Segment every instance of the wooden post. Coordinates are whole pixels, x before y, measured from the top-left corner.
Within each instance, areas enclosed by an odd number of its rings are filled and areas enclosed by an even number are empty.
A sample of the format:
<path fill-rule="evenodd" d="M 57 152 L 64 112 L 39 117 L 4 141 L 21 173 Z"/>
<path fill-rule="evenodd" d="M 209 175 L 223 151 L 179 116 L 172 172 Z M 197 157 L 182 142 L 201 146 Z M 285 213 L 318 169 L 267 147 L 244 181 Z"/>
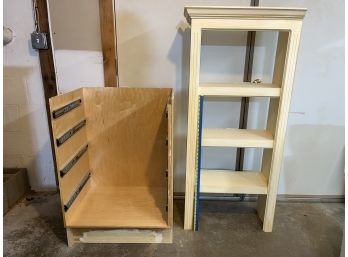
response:
<path fill-rule="evenodd" d="M 189 230 L 193 229 L 194 200 L 195 194 L 195 168 L 196 162 L 197 152 L 198 112 L 198 93 L 200 64 L 201 38 L 201 28 L 196 28 L 194 21 L 192 21 L 191 28 L 191 37 L 190 60 L 189 102 L 188 115 L 188 123 L 187 146 L 186 175 L 185 204 L 185 210 L 184 229 Z"/>
<path fill-rule="evenodd" d="M 118 87 L 118 69 L 117 48 L 116 25 L 116 21 L 114 4 L 114 0 L 99 0 L 100 25 L 101 31 L 102 50 L 103 54 L 104 77 L 104 81 L 105 87 Z"/>
<path fill-rule="evenodd" d="M 51 117 L 49 105 L 49 98 L 57 95 L 57 87 L 56 82 L 55 69 L 53 57 L 52 46 L 50 36 L 50 29 L 48 15 L 48 9 L 46 0 L 36 0 L 38 26 L 41 32 L 47 33 L 48 43 L 49 46 L 48 49 L 44 49 L 38 50 L 40 62 L 42 78 L 45 100 L 47 117 L 48 121 L 49 132 L 51 140 L 51 147 L 54 164 L 56 162 L 56 158 L 54 148 L 54 141 L 52 135 L 51 121 Z M 56 166 L 54 165 L 56 181 L 56 185 L 58 185 L 58 181 L 56 169 Z"/>

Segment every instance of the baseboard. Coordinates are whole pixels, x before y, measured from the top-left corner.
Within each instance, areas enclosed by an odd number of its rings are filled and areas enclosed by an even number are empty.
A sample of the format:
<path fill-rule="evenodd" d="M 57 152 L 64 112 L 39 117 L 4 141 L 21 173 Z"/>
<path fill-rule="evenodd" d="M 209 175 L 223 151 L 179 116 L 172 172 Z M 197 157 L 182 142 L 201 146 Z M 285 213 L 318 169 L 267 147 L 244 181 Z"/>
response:
<path fill-rule="evenodd" d="M 297 195 L 281 194 L 277 196 L 277 202 L 306 202 L 313 203 L 317 202 L 324 203 L 345 203 L 345 195 Z M 201 200 L 227 201 L 240 201 L 241 199 L 239 196 L 231 194 L 202 194 L 200 197 Z M 174 200 L 184 200 L 184 192 L 174 192 Z M 257 196 L 253 195 L 245 195 L 244 201 L 252 202 L 257 200 Z"/>

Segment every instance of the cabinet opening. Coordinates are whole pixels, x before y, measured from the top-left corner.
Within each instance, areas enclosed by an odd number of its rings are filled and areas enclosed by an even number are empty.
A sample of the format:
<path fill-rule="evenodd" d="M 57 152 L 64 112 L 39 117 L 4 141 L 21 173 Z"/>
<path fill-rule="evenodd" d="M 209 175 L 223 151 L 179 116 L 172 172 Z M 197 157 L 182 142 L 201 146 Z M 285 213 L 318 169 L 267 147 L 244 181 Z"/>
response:
<path fill-rule="evenodd" d="M 65 227 L 76 228 L 167 228 L 171 226 L 172 199 L 171 152 L 172 142 L 171 126 L 172 108 L 172 89 L 121 88 L 82 88 L 50 99 L 50 104 L 52 115 L 52 129 L 55 142 L 56 162 L 65 223 Z M 72 133 L 63 143 L 59 144 L 55 141 L 81 121 L 86 120 L 85 125 Z M 69 104 L 81 98 L 81 104 L 68 108 Z M 55 110 L 60 110 L 58 117 L 54 118 L 53 114 Z"/>

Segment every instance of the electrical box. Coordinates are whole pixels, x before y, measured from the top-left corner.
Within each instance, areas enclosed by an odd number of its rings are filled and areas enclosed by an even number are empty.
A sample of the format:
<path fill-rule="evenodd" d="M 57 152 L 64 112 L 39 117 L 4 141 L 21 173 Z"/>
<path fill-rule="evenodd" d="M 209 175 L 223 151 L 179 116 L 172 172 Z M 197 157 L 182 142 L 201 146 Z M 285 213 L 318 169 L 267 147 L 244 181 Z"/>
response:
<path fill-rule="evenodd" d="M 33 32 L 32 34 L 31 32 L 31 37 L 32 47 L 35 49 L 48 49 L 48 46 L 47 33 L 37 32 Z"/>

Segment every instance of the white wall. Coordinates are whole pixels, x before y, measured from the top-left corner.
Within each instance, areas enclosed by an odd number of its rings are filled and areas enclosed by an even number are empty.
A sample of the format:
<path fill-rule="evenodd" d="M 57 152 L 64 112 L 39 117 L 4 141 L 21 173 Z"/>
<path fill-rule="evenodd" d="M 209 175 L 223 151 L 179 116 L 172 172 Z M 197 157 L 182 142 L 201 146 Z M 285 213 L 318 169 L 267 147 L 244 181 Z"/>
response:
<path fill-rule="evenodd" d="M 14 40 L 3 48 L 4 60 L 4 167 L 27 167 L 32 190 L 53 190 L 56 186 L 53 162 L 48 129 L 45 104 L 38 53 L 32 49 L 30 41 L 30 33 L 34 31 L 32 1 L 4 0 L 4 26 L 11 28 L 14 33 Z M 70 5 L 69 1 L 52 1 L 60 17 L 51 16 L 52 22 L 55 26 L 56 32 L 60 35 L 63 30 L 65 35 L 60 42 L 55 36 L 53 42 L 59 47 L 55 53 L 58 85 L 59 92 L 66 92 L 83 85 L 103 85 L 102 55 L 100 49 L 100 38 L 98 1 L 91 1 L 85 5 L 80 1 Z M 67 23 L 61 24 L 60 20 Z M 72 8 L 76 6 L 77 10 Z"/>
<path fill-rule="evenodd" d="M 129 1 L 116 1 L 118 46 L 119 60 L 120 84 L 128 86 L 174 87 L 176 92 L 175 129 L 175 178 L 174 183 L 175 191 L 182 192 L 185 186 L 186 146 L 187 119 L 190 41 L 190 29 L 183 15 L 184 6 L 197 4 L 206 5 L 216 5 L 216 1 L 159 1 L 154 0 L 145 2 Z M 203 34 L 203 41 L 201 67 L 201 81 L 228 82 L 239 81 L 243 80 L 246 36 L 246 32 L 234 33 L 208 32 Z M 240 99 L 223 99 L 225 100 L 209 99 L 205 102 L 205 112 L 203 124 L 207 127 L 238 127 Z M 270 37 L 259 36 L 255 53 L 255 64 L 262 64 L 255 67 L 255 74 L 266 82 L 271 80 L 270 66 L 273 64 L 272 57 L 270 62 L 265 62 L 263 56 L 274 46 L 276 34 L 272 33 L 265 33 Z M 234 169 L 236 149 L 217 148 L 205 148 L 203 152 L 202 165 L 207 168 L 227 168 Z M 253 98 L 250 109 L 250 124 L 256 127 L 265 125 L 265 115 L 257 115 L 260 109 L 265 111 L 268 103 L 263 100 Z M 246 169 L 260 169 L 261 151 L 246 150 Z M 249 1 L 233 1 L 234 5 L 246 5 Z M 222 5 L 230 5 L 231 1 L 218 1 Z"/>
<path fill-rule="evenodd" d="M 308 12 L 304 22 L 302 41 L 299 56 L 284 156 L 279 193 L 286 194 L 308 194 L 339 195 L 344 193 L 344 95 L 344 0 L 326 1 L 322 0 L 290 1 L 260 0 L 262 6 L 281 6 L 308 7 Z M 145 2 L 131 1 L 116 1 L 120 79 L 121 85 L 134 86 L 170 86 L 176 89 L 175 158 L 175 191 L 184 191 L 185 173 L 187 114 L 189 48 L 190 36 L 183 15 L 183 6 L 188 5 L 247 5 L 250 1 L 200 1 L 196 0 L 186 1 L 160 1 L 153 0 Z M 201 80 L 224 82 L 242 80 L 245 47 L 245 35 L 209 34 L 203 40 L 201 67 Z M 218 102 L 214 100 L 207 101 L 204 111 L 205 115 L 203 123 L 207 127 L 227 125 L 237 127 L 240 104 L 231 99 Z M 253 78 L 261 78 L 265 83 L 271 79 L 276 38 L 274 34 L 268 35 L 258 33 L 257 37 Z M 233 149 L 221 149 L 211 150 L 203 149 L 203 167 L 233 168 L 235 159 Z M 251 127 L 265 127 L 265 111 L 267 103 L 258 99 L 253 99 L 250 110 L 249 123 Z M 245 165 L 246 169 L 259 169 L 260 151 L 248 151 Z"/>
<path fill-rule="evenodd" d="M 323 0 L 312 0 L 302 1 L 288 0 L 286 1 L 277 1 L 280 6 L 308 7 L 308 12 L 305 19 L 298 59 L 292 100 L 290 111 L 282 172 L 280 184 L 280 193 L 293 194 L 344 194 L 344 84 L 344 4 L 344 0 L 327 1 Z M 261 0 L 262 4 L 269 6 L 273 5 L 275 1 L 267 0 Z"/>
<path fill-rule="evenodd" d="M 82 86 L 86 87 L 91 86 L 104 86 L 103 61 L 101 49 L 100 24 L 99 19 L 99 0 L 74 0 L 73 2 L 69 0 L 47 0 L 49 4 L 51 27 L 51 31 L 53 38 L 55 64 L 57 72 L 57 81 L 59 93 L 65 93 Z"/>
<path fill-rule="evenodd" d="M 55 188 L 55 180 L 50 142 L 47 122 L 45 105 L 38 54 L 31 48 L 30 41 L 30 33 L 34 30 L 33 19 L 32 5 L 31 1 L 9 0 L 4 0 L 3 19 L 4 26 L 11 28 L 14 33 L 14 40 L 3 48 L 4 77 L 3 84 L 4 100 L 3 104 L 4 112 L 4 167 L 27 167 L 31 186 L 34 190 L 46 190 Z"/>
<path fill-rule="evenodd" d="M 300 6 L 309 8 L 304 24 L 290 114 L 279 193 L 286 194 L 307 194 L 338 195 L 343 194 L 344 178 L 343 174 L 344 126 L 344 75 L 343 71 L 344 63 L 344 1 L 308 0 L 304 1 L 294 0 L 286 1 L 260 0 L 261 6 Z M 165 0 L 131 1 L 120 0 L 116 2 L 120 84 L 124 86 L 147 87 L 174 87 L 176 92 L 175 155 L 175 192 L 184 191 L 185 175 L 187 112 L 190 32 L 183 15 L 184 5 L 248 5 L 249 1 L 180 0 L 176 1 Z M 60 92 L 66 92 L 81 86 L 103 86 L 102 59 L 101 55 L 98 0 L 54 1 L 50 0 L 50 5 L 57 74 Z M 203 37 L 201 76 L 202 81 L 215 81 L 226 82 L 242 80 L 245 50 L 246 34 L 209 33 Z M 213 99 L 206 102 L 204 122 L 205 126 L 238 126 L 239 105 L 238 99 L 227 99 L 223 101 Z M 257 33 L 253 78 L 261 78 L 265 83 L 271 79 L 276 39 L 275 34 Z M 235 153 L 233 149 L 204 149 L 203 166 L 208 167 L 233 168 L 235 161 Z M 261 99 L 252 99 L 249 118 L 250 127 L 264 127 L 267 102 Z M 259 169 L 261 151 L 247 151 L 245 167 L 249 169 Z M 46 170 L 38 169 L 35 174 L 49 174 L 51 179 L 53 166 L 49 163 Z M 45 124 L 31 122 L 37 130 L 46 128 Z M 9 6 L 14 1 L 5 0 L 5 7 Z M 46 181 L 38 180 L 45 186 Z"/>

